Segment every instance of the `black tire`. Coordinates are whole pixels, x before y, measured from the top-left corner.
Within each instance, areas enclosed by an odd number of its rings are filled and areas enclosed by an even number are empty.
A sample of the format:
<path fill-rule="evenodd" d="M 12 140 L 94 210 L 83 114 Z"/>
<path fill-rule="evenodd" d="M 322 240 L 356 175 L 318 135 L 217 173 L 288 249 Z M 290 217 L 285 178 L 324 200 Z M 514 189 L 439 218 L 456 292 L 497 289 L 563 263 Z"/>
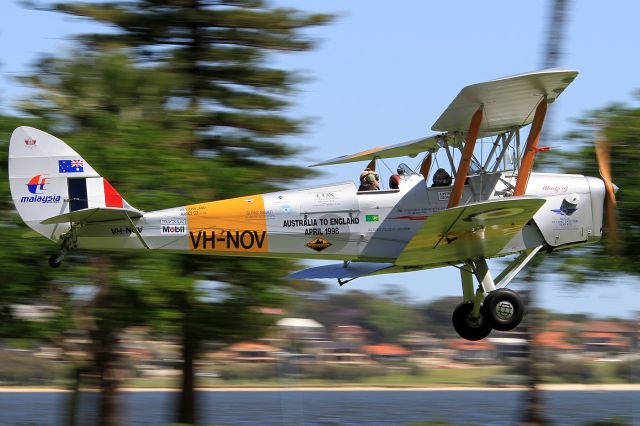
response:
<path fill-rule="evenodd" d="M 58 268 L 61 264 L 62 262 L 57 260 L 58 256 L 57 255 L 53 255 L 48 258 L 48 260 L 49 266 L 53 268 Z"/>
<path fill-rule="evenodd" d="M 463 338 L 467 340 L 474 341 L 480 340 L 488 336 L 493 328 L 491 326 L 482 308 L 477 319 L 472 319 L 471 315 L 473 310 L 473 303 L 465 302 L 467 303 L 462 303 L 455 308 L 452 317 L 453 326 L 457 333 Z"/>
<path fill-rule="evenodd" d="M 504 288 L 492 291 L 486 296 L 483 305 L 484 311 L 491 326 L 498 331 L 510 331 L 519 325 L 523 318 L 524 314 L 524 304 L 518 294 L 514 291 L 509 289 Z"/>

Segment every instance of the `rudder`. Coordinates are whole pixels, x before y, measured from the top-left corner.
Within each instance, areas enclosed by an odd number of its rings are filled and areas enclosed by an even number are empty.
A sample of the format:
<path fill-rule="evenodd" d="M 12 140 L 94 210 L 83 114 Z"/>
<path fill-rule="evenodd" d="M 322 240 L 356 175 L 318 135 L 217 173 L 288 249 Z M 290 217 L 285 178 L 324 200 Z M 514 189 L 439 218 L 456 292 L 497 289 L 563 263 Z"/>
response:
<path fill-rule="evenodd" d="M 11 137 L 9 147 L 9 178 L 12 197 L 15 206 L 23 221 L 31 228 L 49 239 L 56 240 L 69 229 L 69 224 L 41 224 L 42 221 L 52 217 L 88 208 L 131 208 L 107 180 L 102 177 L 74 150 L 63 141 L 43 131 L 30 127 L 22 126 L 15 129 Z"/>

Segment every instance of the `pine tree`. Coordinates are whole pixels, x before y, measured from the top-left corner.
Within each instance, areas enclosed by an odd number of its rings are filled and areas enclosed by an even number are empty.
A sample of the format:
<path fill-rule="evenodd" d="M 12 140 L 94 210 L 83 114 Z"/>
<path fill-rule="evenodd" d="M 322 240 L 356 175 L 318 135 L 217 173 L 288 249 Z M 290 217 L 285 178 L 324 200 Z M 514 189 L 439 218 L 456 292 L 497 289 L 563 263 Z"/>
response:
<path fill-rule="evenodd" d="M 222 167 L 233 168 L 234 178 L 230 184 L 212 190 L 213 198 L 223 198 L 251 191 L 260 192 L 271 189 L 289 179 L 307 176 L 308 172 L 297 167 L 275 166 L 272 161 L 289 158 L 298 150 L 279 142 L 277 138 L 298 134 L 303 130 L 301 121 L 283 116 L 282 111 L 290 105 L 286 97 L 291 94 L 300 79 L 295 73 L 267 66 L 270 52 L 305 52 L 313 47 L 313 42 L 301 31 L 311 26 L 326 24 L 332 16 L 320 14 L 309 15 L 290 9 L 273 9 L 260 0 L 140 0 L 97 3 L 62 3 L 55 6 L 56 10 L 92 19 L 114 27 L 115 34 L 85 34 L 79 38 L 88 46 L 118 45 L 129 48 L 140 63 L 157 65 L 179 75 L 182 83 L 175 99 L 187 103 L 192 114 L 190 121 L 194 131 L 194 138 L 186 142 L 194 149 L 209 156 L 218 156 Z M 214 177 L 220 178 L 219 170 Z"/>
<path fill-rule="evenodd" d="M 305 52 L 313 47 L 313 42 L 302 32 L 308 27 L 327 24 L 331 19 L 331 15 L 307 14 L 291 9 L 279 9 L 257 0 L 141 0 L 95 3 L 60 2 L 53 9 L 107 24 L 116 30 L 108 34 L 87 34 L 79 37 L 87 48 L 99 50 L 111 45 L 126 49 L 137 62 L 145 67 L 168 71 L 175 75 L 178 86 L 172 93 L 171 103 L 185 112 L 179 125 L 185 134 L 175 147 L 185 150 L 200 160 L 201 166 L 191 172 L 206 182 L 201 185 L 192 185 L 191 196 L 201 201 L 224 198 L 279 189 L 292 180 L 310 176 L 308 169 L 284 164 L 284 160 L 296 154 L 299 150 L 278 141 L 281 137 L 299 134 L 304 130 L 302 121 L 284 116 L 283 112 L 289 105 L 288 99 L 301 79 L 295 73 L 267 66 L 273 52 Z M 270 289 L 293 264 L 284 260 L 236 259 L 230 258 L 212 260 L 203 257 L 185 256 L 179 259 L 179 270 L 192 277 L 189 284 L 169 291 L 180 314 L 176 323 L 181 328 L 183 357 L 183 380 L 176 421 L 195 424 L 194 362 L 204 339 L 228 340 L 259 331 L 265 320 L 247 307 L 276 302 L 277 297 Z M 202 274 L 231 286 L 233 297 L 223 304 L 202 303 L 196 283 Z M 230 323 L 226 308 L 235 305 L 235 312 L 244 312 L 248 329 L 240 333 L 236 323 Z"/>

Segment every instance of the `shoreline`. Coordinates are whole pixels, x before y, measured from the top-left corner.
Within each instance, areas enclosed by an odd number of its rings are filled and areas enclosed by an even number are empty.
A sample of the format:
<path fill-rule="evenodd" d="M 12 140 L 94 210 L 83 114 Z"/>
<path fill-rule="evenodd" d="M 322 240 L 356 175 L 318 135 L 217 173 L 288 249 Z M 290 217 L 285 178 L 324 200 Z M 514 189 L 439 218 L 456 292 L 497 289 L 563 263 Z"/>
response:
<path fill-rule="evenodd" d="M 196 391 L 207 392 L 270 392 L 293 391 L 320 391 L 333 392 L 366 391 L 371 392 L 376 391 L 431 392 L 454 391 L 523 391 L 527 387 L 519 386 L 498 387 L 458 386 L 360 386 L 349 385 L 347 386 L 268 386 L 242 386 L 232 387 L 228 386 L 197 388 Z M 544 391 L 568 391 L 603 392 L 628 391 L 640 391 L 640 384 L 543 384 L 539 388 Z M 69 389 L 55 388 L 18 386 L 14 387 L 8 386 L 0 386 L 0 393 L 69 393 Z M 130 388 L 124 387 L 119 390 L 126 393 L 143 392 L 178 392 L 179 388 Z M 95 392 L 97 390 L 84 390 Z"/>

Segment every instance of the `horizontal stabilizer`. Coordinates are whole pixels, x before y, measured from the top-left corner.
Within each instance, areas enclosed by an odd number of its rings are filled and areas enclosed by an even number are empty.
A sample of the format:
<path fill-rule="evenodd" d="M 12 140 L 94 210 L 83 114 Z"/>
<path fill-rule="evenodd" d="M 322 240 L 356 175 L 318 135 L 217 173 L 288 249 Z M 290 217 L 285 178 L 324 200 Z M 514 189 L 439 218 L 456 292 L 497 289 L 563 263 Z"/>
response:
<path fill-rule="evenodd" d="M 361 161 L 369 161 L 375 158 L 393 158 L 406 156 L 413 157 L 421 153 L 429 151 L 436 151 L 439 147 L 438 142 L 439 134 L 427 137 L 391 145 L 388 145 L 371 149 L 350 155 L 345 155 L 311 165 L 311 167 L 319 166 L 340 164 Z"/>
<path fill-rule="evenodd" d="M 462 261 L 469 259 L 488 258 L 498 255 L 508 243 L 527 223 L 545 203 L 545 198 L 529 197 L 525 196 L 491 200 L 443 210 L 429 217 L 410 241 L 396 260 L 395 264 L 399 266 L 422 266 L 446 263 L 454 259 Z"/>
<path fill-rule="evenodd" d="M 355 262 L 345 263 L 326 265 L 310 268 L 295 272 L 286 277 L 289 279 L 353 279 L 369 275 L 384 269 L 390 268 L 394 265 L 389 263 Z"/>
<path fill-rule="evenodd" d="M 45 224 L 74 223 L 84 224 L 89 223 L 115 221 L 129 218 L 133 219 L 138 218 L 143 216 L 141 212 L 135 209 L 113 208 L 90 208 L 75 211 L 48 218 L 40 223 Z"/>

